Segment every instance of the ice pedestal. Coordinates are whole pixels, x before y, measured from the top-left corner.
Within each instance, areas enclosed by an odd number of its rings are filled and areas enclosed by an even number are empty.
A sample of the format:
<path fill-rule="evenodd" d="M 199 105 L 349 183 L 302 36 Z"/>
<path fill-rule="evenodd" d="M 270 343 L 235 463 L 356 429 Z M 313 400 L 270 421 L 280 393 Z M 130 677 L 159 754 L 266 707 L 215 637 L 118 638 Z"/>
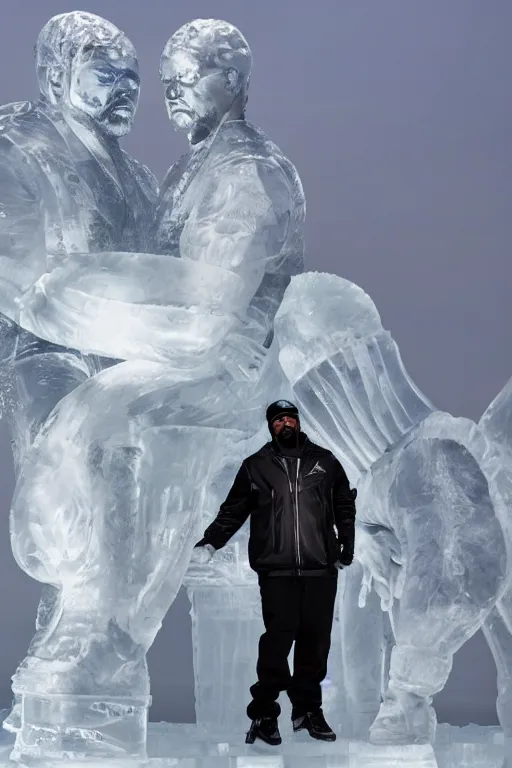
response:
<path fill-rule="evenodd" d="M 200 727 L 215 728 L 222 734 L 247 731 L 248 724 L 246 709 L 249 699 L 249 687 L 255 682 L 258 641 L 263 629 L 259 591 L 258 584 L 237 587 L 227 586 L 189 587 L 188 592 L 191 604 L 194 674 L 195 680 L 196 722 Z"/>
<path fill-rule="evenodd" d="M 191 603 L 191 610 L 196 710 L 196 721 L 198 726 L 225 735 L 245 732 L 249 724 L 245 710 L 250 699 L 249 687 L 256 681 L 256 667 L 259 639 L 264 630 L 259 589 L 255 576 L 242 585 L 188 584 L 188 593 Z M 343 729 L 345 709 L 342 693 L 341 667 L 339 663 L 341 639 L 338 620 L 336 615 L 327 677 L 323 687 L 325 715 L 336 729 Z M 283 693 L 280 698 L 283 722 L 290 719 L 291 709 L 287 696 Z"/>
<path fill-rule="evenodd" d="M 151 702 L 150 696 L 132 697 L 108 697 L 79 695 L 33 694 L 26 693 L 20 698 L 21 721 L 11 759 L 26 763 L 44 764 L 48 761 L 85 760 L 106 760 L 118 758 L 138 760 L 146 760 L 148 710 Z"/>

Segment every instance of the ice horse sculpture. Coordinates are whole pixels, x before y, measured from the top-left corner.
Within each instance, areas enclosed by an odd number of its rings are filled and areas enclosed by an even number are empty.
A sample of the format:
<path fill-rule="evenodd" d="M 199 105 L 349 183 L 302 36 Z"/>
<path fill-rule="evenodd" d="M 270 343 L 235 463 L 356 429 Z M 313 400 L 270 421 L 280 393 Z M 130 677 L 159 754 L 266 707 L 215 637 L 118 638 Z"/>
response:
<path fill-rule="evenodd" d="M 511 515 L 512 381 L 508 384 L 477 424 L 436 410 L 412 382 L 403 365 L 396 343 L 383 327 L 377 309 L 369 296 L 359 286 L 330 274 L 307 273 L 293 278 L 276 317 L 276 336 L 280 349 L 280 362 L 290 382 L 306 427 L 339 457 L 359 487 L 355 565 L 344 572 L 345 584 L 341 599 L 342 664 L 347 700 L 346 711 L 354 716 L 354 729 L 361 737 L 369 724 L 373 744 L 420 744 L 433 740 L 436 721 L 431 698 L 444 687 L 452 666 L 453 654 L 481 627 L 498 667 L 498 713 L 506 738 L 512 738 L 512 660 Z"/>
<path fill-rule="evenodd" d="M 3 164 L 2 198 L 12 202 L 0 224 L 13 249 L 3 254 L 4 359 L 11 365 L 15 399 L 10 419 L 15 434 L 17 481 L 11 511 L 11 538 L 14 557 L 25 572 L 45 585 L 32 644 L 12 680 L 16 703 L 7 725 L 17 733 L 13 757 L 20 760 L 144 757 L 149 690 L 146 654 L 181 584 L 204 522 L 215 514 L 214 484 L 223 486 L 263 420 L 264 406 L 283 378 L 272 347 L 273 317 L 291 275 L 302 268 L 304 200 L 297 172 L 265 136 L 242 119 L 222 121 L 211 134 L 199 136 L 186 171 L 173 189 L 168 177 L 150 227 L 145 213 L 156 203 L 153 191 L 143 206 L 122 193 L 150 175 L 134 165 L 133 177 L 122 174 L 124 158 L 116 144 L 121 118 L 132 117 L 138 85 L 135 56 L 122 34 L 99 17 L 77 13 L 54 18 L 40 35 L 37 66 L 45 88 L 52 87 L 50 106 L 44 90 L 41 105 L 8 108 L 3 141 L 20 144 L 24 168 L 49 170 L 49 185 L 34 176 L 44 191 L 41 222 L 14 185 L 19 176 Z M 222 22 L 203 22 L 186 37 L 208 83 L 211 48 L 224 43 L 234 29 Z M 227 56 L 229 77 L 219 74 L 232 100 L 245 94 L 245 79 L 236 75 L 236 60 Z M 69 128 L 78 143 L 85 143 L 95 162 L 88 165 L 80 154 L 65 152 L 58 139 Z M 171 70 L 172 89 L 201 82 L 201 71 L 191 80 Z M 98 92 L 78 94 L 77 83 L 93 81 Z M 48 111 L 50 125 L 40 146 L 37 140 Z M 112 207 L 101 197 L 103 185 L 114 182 L 106 196 Z M 104 106 L 95 114 L 87 112 L 91 104 Z M 151 230 L 152 241 L 137 239 Z M 166 51 L 172 69 L 172 46 Z"/>

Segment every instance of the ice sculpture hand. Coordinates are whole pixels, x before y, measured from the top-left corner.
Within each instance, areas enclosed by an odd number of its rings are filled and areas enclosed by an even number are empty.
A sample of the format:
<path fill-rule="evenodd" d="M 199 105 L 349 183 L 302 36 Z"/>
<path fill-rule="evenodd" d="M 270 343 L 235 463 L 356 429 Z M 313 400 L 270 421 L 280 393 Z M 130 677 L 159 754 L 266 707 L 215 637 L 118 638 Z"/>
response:
<path fill-rule="evenodd" d="M 212 558 L 216 550 L 212 545 L 207 544 L 203 546 L 196 546 L 192 551 L 190 562 L 192 564 L 196 564 L 203 565 L 208 563 Z"/>

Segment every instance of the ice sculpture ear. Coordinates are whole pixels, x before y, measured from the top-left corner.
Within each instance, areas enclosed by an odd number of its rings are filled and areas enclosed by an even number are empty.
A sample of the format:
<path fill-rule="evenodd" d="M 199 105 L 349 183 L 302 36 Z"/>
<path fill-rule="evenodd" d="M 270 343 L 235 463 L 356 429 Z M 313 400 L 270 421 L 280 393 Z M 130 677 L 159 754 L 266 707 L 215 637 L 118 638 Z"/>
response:
<path fill-rule="evenodd" d="M 64 89 L 64 74 L 62 69 L 58 68 L 49 68 L 47 72 L 47 76 L 48 92 L 51 104 L 54 104 L 60 101 L 62 97 Z"/>
<path fill-rule="evenodd" d="M 224 71 L 224 74 L 226 82 L 226 89 L 234 94 L 240 90 L 242 82 L 242 78 L 238 70 L 234 67 L 230 67 L 230 68 Z"/>

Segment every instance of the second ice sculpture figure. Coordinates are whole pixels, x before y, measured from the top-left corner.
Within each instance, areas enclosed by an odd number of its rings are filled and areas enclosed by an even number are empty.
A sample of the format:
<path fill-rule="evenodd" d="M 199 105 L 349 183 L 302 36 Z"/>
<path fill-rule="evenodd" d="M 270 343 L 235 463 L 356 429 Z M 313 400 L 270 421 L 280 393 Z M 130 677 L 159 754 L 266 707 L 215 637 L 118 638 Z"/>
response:
<path fill-rule="evenodd" d="M 453 655 L 478 629 L 482 627 L 498 667 L 498 714 L 506 736 L 512 737 L 512 625 L 511 556 L 512 536 L 510 512 L 512 481 L 510 467 L 512 387 L 509 383 L 478 424 L 435 410 L 407 375 L 394 340 L 383 328 L 375 305 L 359 286 L 333 275 L 310 273 L 294 277 L 276 317 L 276 335 L 280 348 L 280 359 L 308 428 L 351 469 L 351 478 L 358 486 L 358 526 L 355 549 L 360 568 L 346 569 L 341 621 L 344 676 L 349 704 L 347 711 L 363 718 L 372 714 L 370 740 L 376 744 L 426 743 L 433 739 L 436 720 L 431 698 L 444 687 L 452 666 Z M 375 589 L 388 616 L 392 634 L 384 650 L 384 683 L 382 693 L 378 676 L 380 645 L 385 639 L 385 628 L 375 600 L 358 611 L 357 604 Z"/>
<path fill-rule="evenodd" d="M 218 351 L 218 364 L 223 371 L 217 396 L 205 397 L 192 422 L 199 425 L 202 418 L 216 428 L 244 425 L 245 436 L 258 442 L 257 432 L 265 429 L 264 408 L 282 389 L 282 376 L 271 346 L 274 316 L 291 276 L 303 270 L 303 228 L 305 205 L 301 183 L 293 165 L 261 130 L 244 119 L 252 61 L 248 43 L 236 27 L 221 20 L 194 20 L 175 32 L 164 48 L 160 69 L 169 117 L 174 126 L 187 132 L 191 149 L 169 172 L 162 185 L 156 219 L 156 251 L 236 274 L 242 282 L 248 302 L 242 322 L 228 334 Z M 257 582 L 247 563 L 247 529 L 243 530 L 233 543 L 206 565 L 194 564 L 186 579 L 192 606 L 196 715 L 199 725 L 214 727 L 216 733 L 246 728 L 246 699 L 255 669 L 258 639 L 262 629 Z M 208 490 L 208 503 L 202 510 L 201 530 L 207 526 L 227 492 L 242 459 L 258 446 L 241 444 L 221 462 Z M 218 296 L 221 303 L 232 303 L 227 294 Z"/>

